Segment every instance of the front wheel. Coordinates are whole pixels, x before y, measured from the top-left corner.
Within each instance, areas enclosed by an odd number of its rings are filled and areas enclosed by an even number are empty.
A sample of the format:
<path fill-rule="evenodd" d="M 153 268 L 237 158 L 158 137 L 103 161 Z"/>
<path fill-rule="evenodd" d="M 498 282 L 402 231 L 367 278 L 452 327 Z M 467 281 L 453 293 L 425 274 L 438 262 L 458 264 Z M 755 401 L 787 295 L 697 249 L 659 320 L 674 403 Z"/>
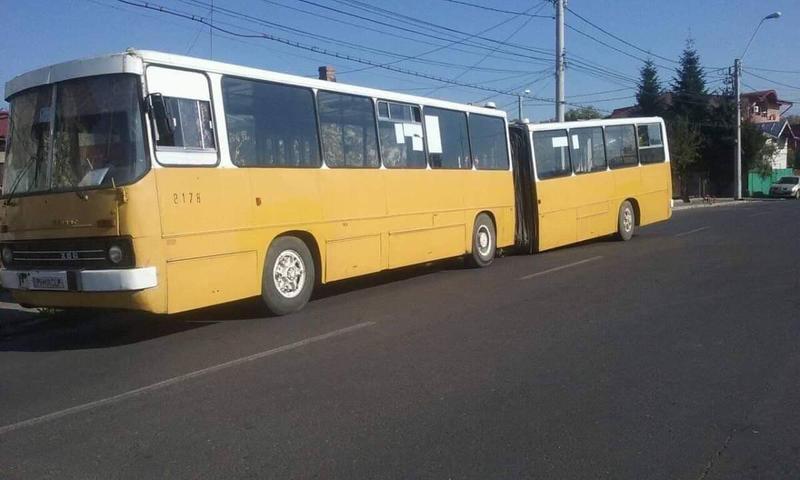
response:
<path fill-rule="evenodd" d="M 622 204 L 619 211 L 618 220 L 618 230 L 617 235 L 620 240 L 627 241 L 631 239 L 633 235 L 636 222 L 635 212 L 630 202 L 626 200 Z"/>
<path fill-rule="evenodd" d="M 474 267 L 487 267 L 493 262 L 496 251 L 496 232 L 494 224 L 490 217 L 486 213 L 481 213 L 476 218 L 473 230 L 472 248 L 472 252 L 467 258 L 469 264 Z"/>
<path fill-rule="evenodd" d="M 262 297 L 269 311 L 273 314 L 278 316 L 296 312 L 303 308 L 310 298 L 315 281 L 315 267 L 312 255 L 304 241 L 295 237 L 288 236 L 275 239 L 269 247 L 265 263 L 262 281 Z"/>

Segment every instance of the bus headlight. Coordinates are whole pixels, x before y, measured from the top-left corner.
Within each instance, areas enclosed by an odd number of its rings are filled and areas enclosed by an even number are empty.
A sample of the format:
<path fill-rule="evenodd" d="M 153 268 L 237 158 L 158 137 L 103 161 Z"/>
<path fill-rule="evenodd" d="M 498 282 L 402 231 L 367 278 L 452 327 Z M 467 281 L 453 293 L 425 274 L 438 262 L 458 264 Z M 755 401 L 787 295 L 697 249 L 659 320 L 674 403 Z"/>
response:
<path fill-rule="evenodd" d="M 112 245 L 108 250 L 108 257 L 110 261 L 114 264 L 119 264 L 123 260 L 124 254 L 122 248 L 117 245 Z"/>
<path fill-rule="evenodd" d="M 10 247 L 3 247 L 2 250 L 2 263 L 7 266 L 8 266 L 12 263 L 13 259 L 13 253 Z"/>

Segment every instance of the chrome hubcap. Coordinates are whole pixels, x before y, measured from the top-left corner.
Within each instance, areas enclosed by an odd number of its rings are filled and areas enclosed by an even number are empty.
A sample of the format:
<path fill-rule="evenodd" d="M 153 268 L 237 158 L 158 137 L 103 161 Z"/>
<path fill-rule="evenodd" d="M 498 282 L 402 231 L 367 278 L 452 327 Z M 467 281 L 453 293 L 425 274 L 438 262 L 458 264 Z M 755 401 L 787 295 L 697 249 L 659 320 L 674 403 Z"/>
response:
<path fill-rule="evenodd" d="M 626 232 L 631 230 L 633 225 L 633 215 L 631 210 L 626 208 L 623 212 L 623 227 Z"/>
<path fill-rule="evenodd" d="M 491 233 L 486 225 L 481 225 L 478 230 L 477 234 L 478 246 L 478 250 L 479 254 L 483 257 L 487 257 L 491 252 Z"/>
<path fill-rule="evenodd" d="M 293 298 L 300 294 L 304 284 L 306 273 L 304 262 L 298 253 L 293 250 L 285 250 L 279 254 L 273 268 L 273 278 L 274 284 L 278 292 L 285 298 Z"/>

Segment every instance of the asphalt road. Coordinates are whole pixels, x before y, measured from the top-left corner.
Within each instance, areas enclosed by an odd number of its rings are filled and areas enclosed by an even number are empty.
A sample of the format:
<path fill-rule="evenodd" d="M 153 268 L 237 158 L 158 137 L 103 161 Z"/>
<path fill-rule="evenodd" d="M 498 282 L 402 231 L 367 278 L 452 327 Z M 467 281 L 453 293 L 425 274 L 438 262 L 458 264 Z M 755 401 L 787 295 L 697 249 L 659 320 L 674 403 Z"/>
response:
<path fill-rule="evenodd" d="M 298 315 L 266 319 L 251 301 L 167 319 L 130 314 L 103 314 L 91 319 L 54 318 L 0 339 L 0 478 L 404 478 L 796 479 L 800 472 L 800 202 L 782 201 L 676 212 L 671 221 L 642 229 L 630 243 L 601 240 L 538 255 L 501 258 L 490 269 L 470 270 L 449 262 L 346 282 L 329 288 Z"/>

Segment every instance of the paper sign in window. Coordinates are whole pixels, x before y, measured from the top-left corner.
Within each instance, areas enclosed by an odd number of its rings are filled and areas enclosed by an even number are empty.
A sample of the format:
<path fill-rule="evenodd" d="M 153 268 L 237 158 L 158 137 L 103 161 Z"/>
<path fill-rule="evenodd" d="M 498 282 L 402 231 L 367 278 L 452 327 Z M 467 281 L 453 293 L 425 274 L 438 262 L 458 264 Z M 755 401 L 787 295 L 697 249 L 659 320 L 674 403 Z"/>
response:
<path fill-rule="evenodd" d="M 421 124 L 405 123 L 403 125 L 405 136 L 410 137 L 414 137 L 416 136 L 421 138 L 423 136 L 423 132 Z"/>
<path fill-rule="evenodd" d="M 404 144 L 405 142 L 404 138 L 405 136 L 404 131 L 403 124 L 399 123 L 395 123 L 394 125 L 396 137 L 396 143 L 399 144 Z"/>
<path fill-rule="evenodd" d="M 572 139 L 573 149 L 577 150 L 580 149 L 580 144 L 579 139 L 577 134 L 573 134 L 572 137 Z"/>
<path fill-rule="evenodd" d="M 412 139 L 412 147 L 414 151 L 423 151 L 424 147 L 423 146 L 423 140 L 421 136 L 413 136 Z"/>
<path fill-rule="evenodd" d="M 425 124 L 428 135 L 428 145 L 429 153 L 436 154 L 443 153 L 441 139 L 439 120 L 438 116 L 429 115 L 425 115 Z"/>
<path fill-rule="evenodd" d="M 565 135 L 561 137 L 553 137 L 552 140 L 552 147 L 554 148 L 567 147 L 568 145 L 568 139 Z"/>

